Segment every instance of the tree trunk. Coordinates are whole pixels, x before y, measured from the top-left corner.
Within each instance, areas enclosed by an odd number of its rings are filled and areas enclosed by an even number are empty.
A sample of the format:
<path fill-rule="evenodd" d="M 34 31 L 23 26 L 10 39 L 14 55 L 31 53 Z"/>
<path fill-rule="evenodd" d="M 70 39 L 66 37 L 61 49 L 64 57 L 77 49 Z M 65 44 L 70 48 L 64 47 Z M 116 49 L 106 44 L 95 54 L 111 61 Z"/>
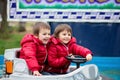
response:
<path fill-rule="evenodd" d="M 19 26 L 18 30 L 19 32 L 23 32 L 27 30 L 26 29 L 25 26 L 26 22 L 19 22 Z"/>
<path fill-rule="evenodd" d="M 7 15 L 7 0 L 0 0 L 0 4 L 1 8 L 0 6 L 0 11 L 2 19 L 0 29 L 0 38 L 8 38 L 8 28 Z"/>

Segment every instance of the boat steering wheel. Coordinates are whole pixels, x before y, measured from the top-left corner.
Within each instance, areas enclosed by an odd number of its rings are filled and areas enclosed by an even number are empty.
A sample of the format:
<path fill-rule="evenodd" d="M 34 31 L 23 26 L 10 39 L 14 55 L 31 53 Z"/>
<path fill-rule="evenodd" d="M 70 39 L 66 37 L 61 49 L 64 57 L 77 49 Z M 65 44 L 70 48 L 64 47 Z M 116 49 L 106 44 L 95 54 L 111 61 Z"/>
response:
<path fill-rule="evenodd" d="M 69 56 L 66 57 L 67 59 L 74 63 L 76 63 L 76 66 L 78 69 L 81 63 L 85 63 L 87 61 L 86 58 L 84 58 L 78 55 L 73 55 L 73 57 Z"/>

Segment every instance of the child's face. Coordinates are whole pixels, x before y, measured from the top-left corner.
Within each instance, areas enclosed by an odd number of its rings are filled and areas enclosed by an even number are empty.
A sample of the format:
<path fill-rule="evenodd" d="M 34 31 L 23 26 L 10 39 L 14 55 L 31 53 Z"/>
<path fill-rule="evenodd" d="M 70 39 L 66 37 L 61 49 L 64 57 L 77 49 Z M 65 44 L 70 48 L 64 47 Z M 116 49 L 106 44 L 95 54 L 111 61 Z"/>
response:
<path fill-rule="evenodd" d="M 38 38 L 44 43 L 42 44 L 47 44 L 50 38 L 50 30 L 48 29 L 41 29 L 39 33 Z"/>
<path fill-rule="evenodd" d="M 59 39 L 65 44 L 67 44 L 71 39 L 71 33 L 65 30 L 59 33 Z"/>

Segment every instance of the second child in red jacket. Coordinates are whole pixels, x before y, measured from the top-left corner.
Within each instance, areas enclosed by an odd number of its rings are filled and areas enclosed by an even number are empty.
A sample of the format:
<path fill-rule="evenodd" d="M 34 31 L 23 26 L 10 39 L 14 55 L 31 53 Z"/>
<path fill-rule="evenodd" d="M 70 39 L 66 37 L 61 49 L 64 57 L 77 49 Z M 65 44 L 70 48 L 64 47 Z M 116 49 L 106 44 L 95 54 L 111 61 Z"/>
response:
<path fill-rule="evenodd" d="M 31 70 L 33 74 L 33 75 L 38 76 L 42 75 L 41 74 L 42 71 L 43 73 L 45 65 L 48 53 L 47 55 L 47 44 L 50 38 L 50 27 L 47 23 L 41 22 L 39 22 L 35 24 L 33 28 L 33 34 L 29 34 L 25 35 L 21 41 L 21 45 L 20 58 L 25 59 L 26 62 L 28 66 L 29 70 Z"/>
<path fill-rule="evenodd" d="M 51 41 L 48 51 L 48 63 L 49 65 L 47 73 L 48 72 L 54 74 L 62 74 L 66 73 L 70 64 L 70 61 L 66 59 L 66 56 L 73 55 L 71 54 L 75 55 L 79 55 L 85 57 L 88 61 L 92 59 L 92 54 L 91 56 L 92 52 L 90 50 L 82 46 L 76 44 L 76 40 L 73 36 L 72 38 L 72 31 L 71 27 L 67 24 L 59 24 L 56 28 L 54 32 L 54 34 L 52 38 L 51 37 Z"/>

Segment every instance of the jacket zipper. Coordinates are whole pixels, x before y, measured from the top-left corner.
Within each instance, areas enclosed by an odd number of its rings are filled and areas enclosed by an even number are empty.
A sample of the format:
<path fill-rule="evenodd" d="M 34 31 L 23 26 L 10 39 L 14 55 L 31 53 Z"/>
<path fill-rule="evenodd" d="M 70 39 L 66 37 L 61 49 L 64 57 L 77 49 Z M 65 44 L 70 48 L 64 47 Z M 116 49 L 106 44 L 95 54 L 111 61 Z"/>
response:
<path fill-rule="evenodd" d="M 67 50 L 67 55 L 69 55 L 69 49 L 66 45 L 62 43 L 63 45 Z M 63 70 L 61 68 L 61 73 L 63 73 Z M 68 64 L 67 63 L 65 67 L 67 67 Z"/>
<path fill-rule="evenodd" d="M 46 60 L 48 55 L 47 48 L 46 50 L 46 55 L 44 60 L 44 64 Z M 46 45 L 43 46 L 46 48 Z"/>
<path fill-rule="evenodd" d="M 62 42 L 63 46 L 67 49 L 67 53 L 69 56 L 69 51 L 68 47 L 64 44 Z"/>
<path fill-rule="evenodd" d="M 63 73 L 63 70 L 61 69 L 60 73 Z"/>
<path fill-rule="evenodd" d="M 40 67 L 42 67 L 40 71 L 41 72 L 42 72 L 44 67 L 42 66 Z"/>

